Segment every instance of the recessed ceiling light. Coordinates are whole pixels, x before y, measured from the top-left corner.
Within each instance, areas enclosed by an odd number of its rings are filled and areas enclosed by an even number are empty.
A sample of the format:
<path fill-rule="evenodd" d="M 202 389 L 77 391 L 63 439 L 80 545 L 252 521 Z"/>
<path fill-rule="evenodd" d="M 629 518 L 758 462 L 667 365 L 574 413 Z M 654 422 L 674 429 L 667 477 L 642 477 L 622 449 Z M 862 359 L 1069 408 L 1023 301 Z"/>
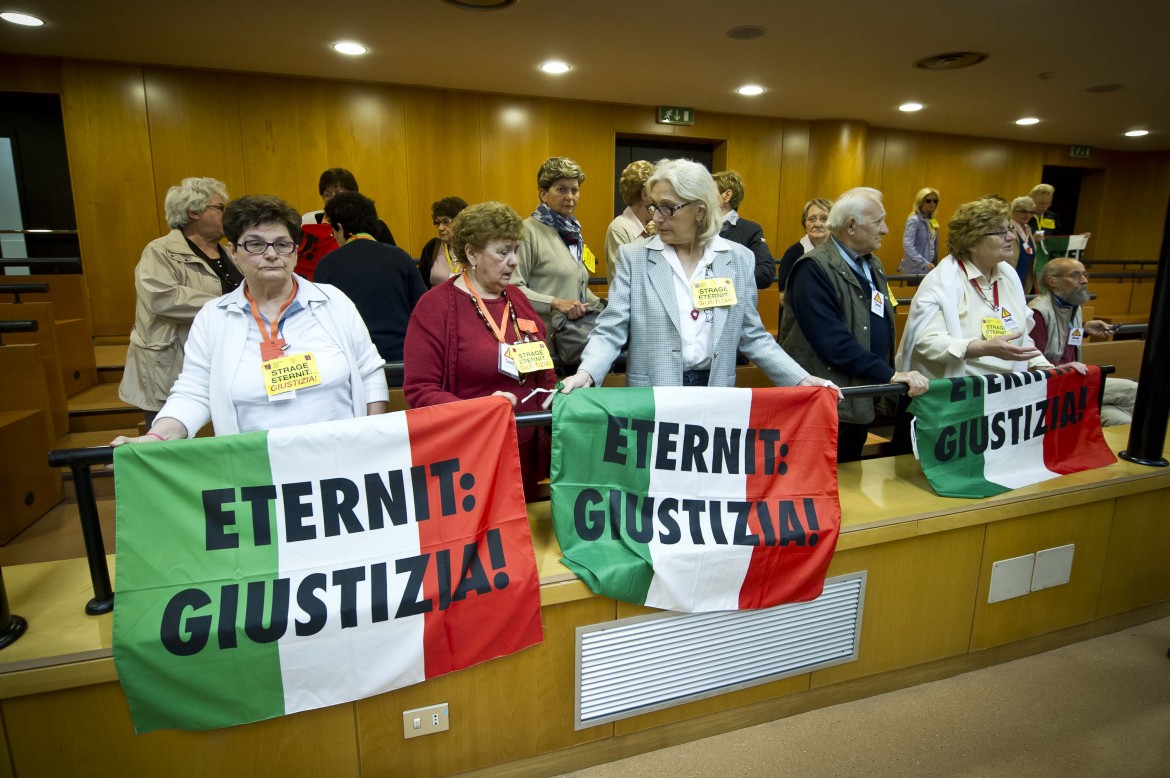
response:
<path fill-rule="evenodd" d="M 764 93 L 766 91 L 764 87 L 757 85 L 744 85 L 736 90 L 737 93 L 744 96 L 757 96 Z"/>
<path fill-rule="evenodd" d="M 340 41 L 332 44 L 332 48 L 339 53 L 351 56 L 355 56 L 362 55 L 368 52 L 368 48 L 361 44 L 351 41 Z"/>
<path fill-rule="evenodd" d="M 920 103 L 908 102 L 900 105 L 898 109 L 903 112 L 916 112 L 922 110 L 924 106 Z"/>
<path fill-rule="evenodd" d="M 1038 118 L 1030 117 L 1025 117 L 1027 118 L 1022 118 L 1015 121 L 1015 124 L 1022 126 L 1025 126 L 1037 124 L 1040 120 Z"/>
<path fill-rule="evenodd" d="M 568 72 L 571 68 L 567 63 L 560 61 L 548 61 L 540 65 L 540 69 L 544 72 L 550 74 L 562 74 Z"/>
<path fill-rule="evenodd" d="M 12 12 L 4 12 L 0 14 L 0 19 L 15 24 L 24 26 L 37 27 L 45 25 L 42 19 L 27 14 Z"/>
<path fill-rule="evenodd" d="M 1150 131 L 1142 129 L 1137 130 L 1133 130 L 1129 131 L 1123 134 L 1128 137 L 1142 137 L 1148 135 Z"/>

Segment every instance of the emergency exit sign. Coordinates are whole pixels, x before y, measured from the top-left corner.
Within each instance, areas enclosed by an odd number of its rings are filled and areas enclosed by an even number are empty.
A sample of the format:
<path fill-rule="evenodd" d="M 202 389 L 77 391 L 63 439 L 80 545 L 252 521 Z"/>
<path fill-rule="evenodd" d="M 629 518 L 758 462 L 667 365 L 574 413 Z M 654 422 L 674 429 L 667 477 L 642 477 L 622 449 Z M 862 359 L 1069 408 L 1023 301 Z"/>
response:
<path fill-rule="evenodd" d="M 1070 158 L 1086 159 L 1090 157 L 1092 150 L 1091 146 L 1083 145 L 1074 145 L 1070 147 Z"/>
<path fill-rule="evenodd" d="M 694 108 L 684 107 L 659 106 L 657 110 L 657 123 L 661 124 L 680 125 L 694 125 L 695 113 Z"/>

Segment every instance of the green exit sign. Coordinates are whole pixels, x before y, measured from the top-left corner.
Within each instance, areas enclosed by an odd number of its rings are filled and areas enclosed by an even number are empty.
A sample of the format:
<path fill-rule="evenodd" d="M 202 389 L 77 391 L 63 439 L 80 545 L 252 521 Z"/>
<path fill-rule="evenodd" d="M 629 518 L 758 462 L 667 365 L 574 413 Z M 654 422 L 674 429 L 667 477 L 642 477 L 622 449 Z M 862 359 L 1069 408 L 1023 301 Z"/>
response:
<path fill-rule="evenodd" d="M 657 123 L 661 124 L 682 125 L 694 125 L 695 113 L 694 108 L 684 107 L 659 106 L 657 110 Z"/>
<path fill-rule="evenodd" d="M 1070 158 L 1086 159 L 1090 157 L 1092 150 L 1091 146 L 1083 145 L 1074 145 L 1070 147 Z"/>

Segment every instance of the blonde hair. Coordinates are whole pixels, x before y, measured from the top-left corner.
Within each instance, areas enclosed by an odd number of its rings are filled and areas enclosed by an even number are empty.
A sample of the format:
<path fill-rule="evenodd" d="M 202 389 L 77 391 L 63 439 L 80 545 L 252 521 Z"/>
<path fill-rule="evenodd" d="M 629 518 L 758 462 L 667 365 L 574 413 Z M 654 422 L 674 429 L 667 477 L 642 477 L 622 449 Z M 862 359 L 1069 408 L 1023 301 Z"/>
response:
<path fill-rule="evenodd" d="M 1032 188 L 1029 194 L 1029 196 L 1034 198 L 1037 195 L 1046 195 L 1050 198 L 1054 196 L 1055 188 L 1049 184 L 1041 183 Z"/>
<path fill-rule="evenodd" d="M 931 187 L 925 187 L 920 189 L 916 195 L 914 205 L 914 210 L 910 215 L 910 217 L 920 214 L 923 202 L 928 195 L 933 194 L 941 199 L 938 190 Z"/>
<path fill-rule="evenodd" d="M 960 205 L 948 225 L 948 249 L 953 256 L 960 259 L 969 260 L 974 246 L 989 232 L 995 232 L 1008 217 L 1008 204 L 995 199 L 985 198 Z"/>
<path fill-rule="evenodd" d="M 717 186 L 717 190 L 720 195 L 725 191 L 730 190 L 733 194 L 728 204 L 731 210 L 736 210 L 743 201 L 745 194 L 743 179 L 738 172 L 732 170 L 711 174 Z"/>
<path fill-rule="evenodd" d="M 631 207 L 641 202 L 641 197 L 647 182 L 654 171 L 654 164 L 644 160 L 638 160 L 627 165 L 622 172 L 619 181 L 619 190 L 622 198 L 626 205 Z"/>
<path fill-rule="evenodd" d="M 520 240 L 523 236 L 523 222 L 519 215 L 510 207 L 503 203 L 491 201 L 468 206 L 457 214 L 451 225 L 452 237 L 449 245 L 457 261 L 461 265 L 466 263 L 465 247 L 469 245 L 477 251 L 481 250 L 492 240 L 499 239 Z"/>

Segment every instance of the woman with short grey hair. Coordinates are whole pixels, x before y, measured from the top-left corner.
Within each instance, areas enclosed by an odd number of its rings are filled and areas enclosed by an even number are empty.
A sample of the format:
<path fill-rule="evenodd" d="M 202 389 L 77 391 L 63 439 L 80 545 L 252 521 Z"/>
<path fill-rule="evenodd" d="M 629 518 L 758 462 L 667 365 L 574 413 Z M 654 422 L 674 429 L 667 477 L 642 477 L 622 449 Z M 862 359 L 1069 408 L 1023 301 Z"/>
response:
<path fill-rule="evenodd" d="M 720 197 L 710 173 L 700 164 L 686 159 L 661 160 L 646 185 L 658 234 L 644 243 L 623 245 L 617 274 L 609 290 L 609 302 L 585 348 L 579 372 L 565 379 L 563 392 L 600 384 L 623 346 L 628 343 L 626 386 L 735 386 L 737 350 L 755 362 L 776 385 L 835 386 L 811 375 L 786 354 L 764 328 L 757 311 L 753 253 L 748 248 L 720 237 Z"/>
<path fill-rule="evenodd" d="M 166 399 L 183 366 L 183 348 L 192 322 L 203 304 L 235 289 L 244 279 L 220 241 L 223 237 L 223 211 L 229 199 L 225 184 L 217 179 L 192 177 L 169 189 L 164 201 L 164 209 L 170 233 L 147 244 L 135 270 L 136 310 L 119 398 L 143 410 L 148 429 Z"/>

